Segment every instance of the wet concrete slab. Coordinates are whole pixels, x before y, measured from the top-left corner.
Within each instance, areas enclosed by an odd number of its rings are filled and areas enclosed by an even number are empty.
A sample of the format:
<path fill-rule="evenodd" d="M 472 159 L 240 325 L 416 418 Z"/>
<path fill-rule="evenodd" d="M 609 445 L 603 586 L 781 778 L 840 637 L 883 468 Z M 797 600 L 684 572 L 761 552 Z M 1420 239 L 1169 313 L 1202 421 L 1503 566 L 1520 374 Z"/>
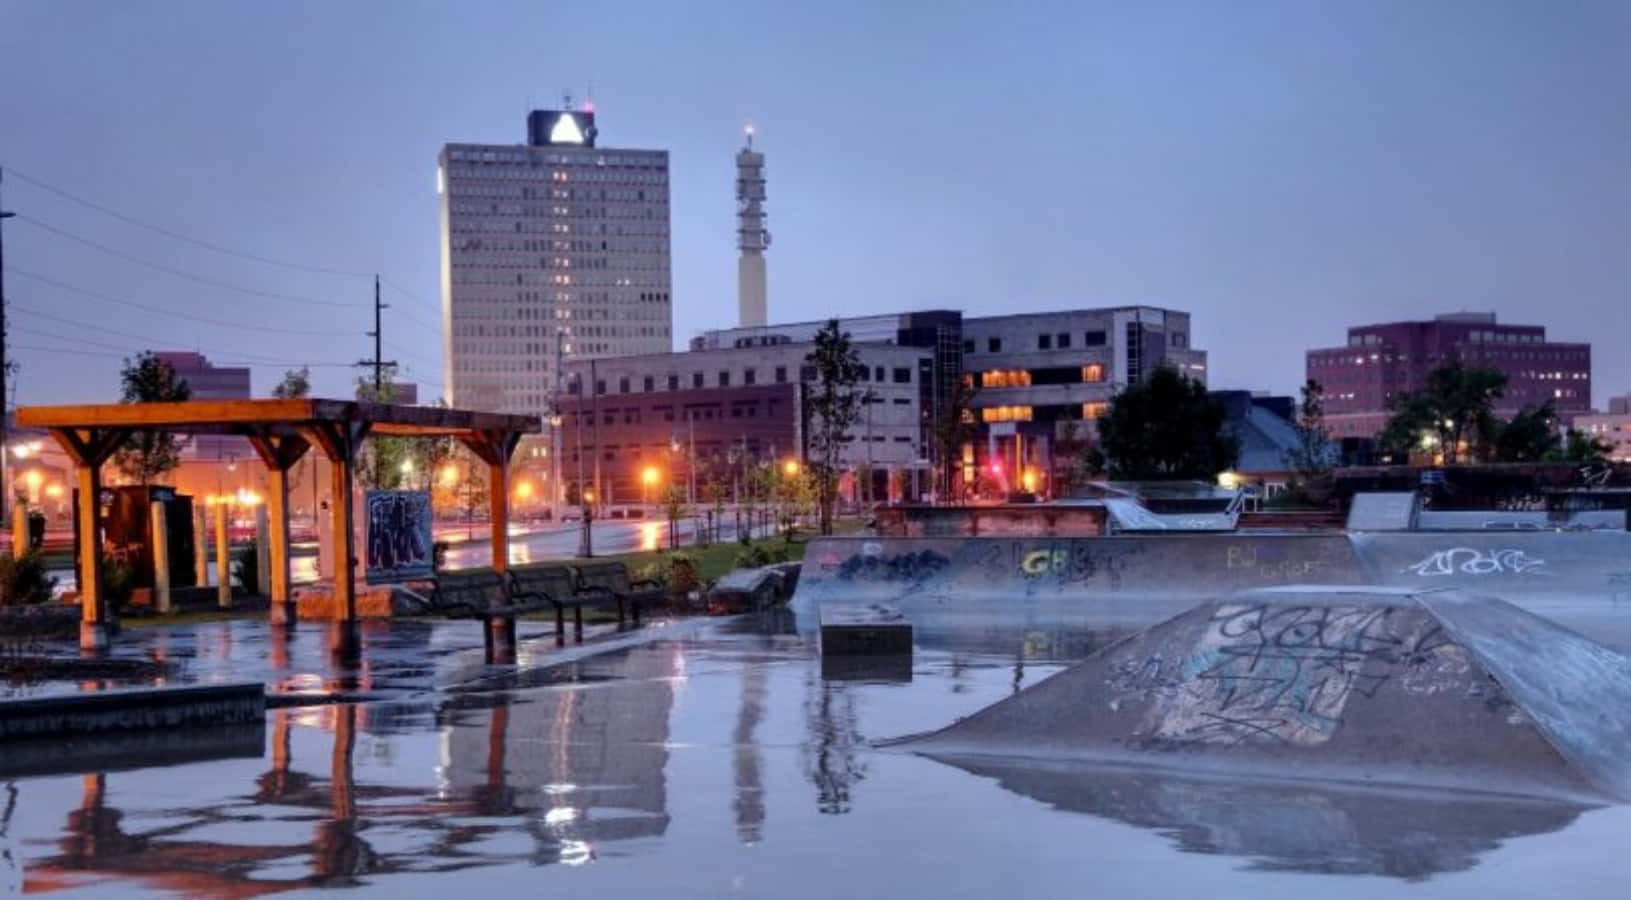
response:
<path fill-rule="evenodd" d="M 335 664 L 319 630 L 298 630 L 286 644 L 258 623 L 219 623 L 138 635 L 118 652 L 161 654 L 181 665 L 172 679 L 206 681 L 256 673 L 285 691 L 356 694 L 362 701 L 271 708 L 258 757 L 154 760 L 135 770 L 104 769 L 0 780 L 0 889 L 223 896 L 333 887 L 409 896 L 523 889 L 551 896 L 642 897 L 768 896 L 831 899 L 834 866 L 843 866 L 844 892 L 859 897 L 1171 896 L 1175 892 L 1267 897 L 1620 895 L 1631 864 L 1621 849 L 1631 818 L 1624 808 L 1501 801 L 1443 803 L 1438 796 L 1349 795 L 1246 782 L 966 769 L 873 747 L 884 736 L 937 729 L 1035 684 L 1137 627 L 1131 617 L 1053 623 L 1028 617 L 947 616 L 916 630 L 911 680 L 823 680 L 813 621 L 785 612 L 659 625 L 557 652 L 547 623 L 522 632 L 517 666 L 487 666 L 476 623 L 390 623 L 364 635 L 364 654 L 354 666 Z"/>

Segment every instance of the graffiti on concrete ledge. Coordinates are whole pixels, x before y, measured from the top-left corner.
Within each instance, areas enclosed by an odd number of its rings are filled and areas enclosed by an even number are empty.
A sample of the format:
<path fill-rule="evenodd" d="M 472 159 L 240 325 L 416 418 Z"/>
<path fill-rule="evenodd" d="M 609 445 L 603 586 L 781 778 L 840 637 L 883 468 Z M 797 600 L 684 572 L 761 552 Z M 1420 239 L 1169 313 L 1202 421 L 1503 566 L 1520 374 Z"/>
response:
<path fill-rule="evenodd" d="M 1435 552 L 1416 563 L 1405 567 L 1404 572 L 1426 577 L 1444 577 L 1458 574 L 1477 575 L 1547 575 L 1545 560 L 1533 557 L 1518 549 L 1502 549 L 1482 550 L 1466 547 L 1456 547 Z"/>
<path fill-rule="evenodd" d="M 433 568 L 431 528 L 432 516 L 429 492 L 420 491 L 401 491 L 377 490 L 366 494 L 367 521 L 366 578 L 369 583 L 386 583 L 411 578 L 422 578 L 432 574 Z"/>

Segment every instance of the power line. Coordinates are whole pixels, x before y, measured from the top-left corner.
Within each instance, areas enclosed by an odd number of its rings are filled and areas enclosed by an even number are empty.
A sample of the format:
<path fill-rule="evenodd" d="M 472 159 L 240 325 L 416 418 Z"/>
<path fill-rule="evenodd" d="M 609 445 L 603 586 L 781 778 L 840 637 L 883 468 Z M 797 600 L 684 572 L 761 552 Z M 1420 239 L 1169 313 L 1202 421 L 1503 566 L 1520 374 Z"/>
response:
<path fill-rule="evenodd" d="M 260 290 L 195 274 L 136 256 L 56 227 L 29 215 L 19 214 L 15 217 L 35 227 L 110 255 L 151 269 L 208 286 L 240 292 L 249 295 L 303 304 L 328 307 L 355 308 L 361 305 L 356 303 L 324 300 Z"/>
<path fill-rule="evenodd" d="M 36 187 L 134 226 L 146 229 L 176 240 L 191 244 L 225 255 L 237 257 L 260 263 L 294 270 L 351 277 L 368 277 L 368 273 L 290 262 L 234 249 L 196 238 L 132 217 L 39 180 L 10 167 L 6 167 L 7 172 L 17 178 Z"/>
<path fill-rule="evenodd" d="M 33 336 L 82 344 L 86 346 L 116 351 L 110 355 L 125 357 L 141 354 L 142 350 L 134 350 L 130 347 L 98 341 L 78 336 L 66 335 L 45 331 L 30 326 L 15 329 Z M 258 357 L 247 357 L 243 359 L 217 360 L 214 364 L 218 366 L 272 366 L 326 368 L 349 368 L 351 364 L 314 362 Z M 56 352 L 58 348 L 35 348 L 45 352 Z"/>
<path fill-rule="evenodd" d="M 353 333 L 284 328 L 275 326 L 258 325 L 221 320 L 179 312 L 79 287 L 27 270 L 9 266 L 7 271 L 63 290 L 89 297 L 154 313 L 216 326 L 265 333 L 274 333 L 304 336 L 351 338 Z"/>
<path fill-rule="evenodd" d="M 80 328 L 89 329 L 145 343 L 157 347 L 172 345 L 177 342 L 172 338 L 160 338 L 106 327 L 61 316 L 36 309 L 32 307 L 18 304 L 17 308 L 27 312 L 33 317 L 45 319 Z M 289 361 L 252 353 L 239 353 L 246 360 L 265 360 L 254 364 L 277 365 L 285 364 Z M 303 365 L 342 366 L 349 364 L 337 363 L 299 363 Z"/>

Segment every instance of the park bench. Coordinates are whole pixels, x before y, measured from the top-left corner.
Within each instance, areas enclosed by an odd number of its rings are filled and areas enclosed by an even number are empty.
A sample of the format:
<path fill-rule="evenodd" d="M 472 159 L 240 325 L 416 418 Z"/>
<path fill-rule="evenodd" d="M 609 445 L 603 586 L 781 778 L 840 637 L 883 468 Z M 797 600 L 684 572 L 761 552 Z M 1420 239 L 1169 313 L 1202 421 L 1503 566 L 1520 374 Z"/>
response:
<path fill-rule="evenodd" d="M 650 606 L 666 600 L 666 591 L 663 585 L 652 579 L 631 579 L 626 565 L 620 562 L 580 563 L 575 568 L 578 593 L 588 598 L 594 598 L 603 603 L 609 600 L 615 603 L 620 625 L 625 621 L 626 611 L 631 614 L 633 622 L 638 624 L 642 606 Z"/>
<path fill-rule="evenodd" d="M 552 607 L 556 615 L 556 638 L 558 647 L 565 644 L 565 609 L 571 605 L 574 615 L 574 639 L 577 644 L 583 642 L 583 622 L 582 611 L 585 598 L 580 592 L 574 575 L 568 567 L 557 565 L 533 565 L 509 569 L 510 593 L 514 601 L 531 605 Z"/>
<path fill-rule="evenodd" d="M 502 574 L 491 569 L 475 569 L 438 573 L 431 608 L 451 618 L 470 618 L 484 620 L 484 645 L 489 658 L 494 657 L 495 642 L 507 653 L 513 652 L 515 644 L 516 618 L 520 615 L 549 608 L 553 605 L 547 599 L 517 602 L 518 598 L 512 593 L 512 582 Z"/>

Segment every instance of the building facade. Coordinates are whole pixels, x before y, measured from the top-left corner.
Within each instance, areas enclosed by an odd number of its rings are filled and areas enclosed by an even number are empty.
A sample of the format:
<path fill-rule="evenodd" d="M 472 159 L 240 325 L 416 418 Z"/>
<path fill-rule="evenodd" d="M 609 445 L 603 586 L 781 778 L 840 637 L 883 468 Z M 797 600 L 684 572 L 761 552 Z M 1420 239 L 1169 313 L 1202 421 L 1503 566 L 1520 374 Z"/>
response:
<path fill-rule="evenodd" d="M 541 414 L 552 406 L 558 361 L 665 352 L 672 347 L 668 152 L 600 147 L 593 109 L 567 109 L 534 111 L 529 117 L 525 145 L 447 144 L 439 156 L 438 181 L 441 221 L 441 279 L 445 380 L 456 407 L 521 414 Z"/>
<path fill-rule="evenodd" d="M 212 365 L 204 355 L 192 352 L 154 352 L 155 357 L 173 368 L 179 378 L 189 384 L 191 400 L 236 400 L 251 398 L 251 370 L 247 367 L 227 367 Z M 188 439 L 187 455 L 196 460 L 223 461 L 249 460 L 254 458 L 253 450 L 245 438 L 225 435 L 197 435 Z"/>
<path fill-rule="evenodd" d="M 1589 413 L 1577 416 L 1573 420 L 1572 427 L 1610 445 L 1609 458 L 1615 462 L 1631 462 L 1631 394 L 1610 398 L 1607 413 Z"/>
<path fill-rule="evenodd" d="M 1346 346 L 1309 350 L 1306 355 L 1306 375 L 1324 386 L 1326 422 L 1333 438 L 1372 438 L 1382 430 L 1390 417 L 1389 405 L 1400 396 L 1423 389 L 1432 370 L 1455 362 L 1498 369 L 1508 376 L 1508 385 L 1495 413 L 1508 418 L 1521 409 L 1551 401 L 1564 421 L 1591 409 L 1591 346 L 1587 343 L 1549 342 L 1544 326 L 1499 324 L 1494 313 L 1458 313 L 1439 316 L 1430 321 L 1398 322 L 1349 328 Z"/>
<path fill-rule="evenodd" d="M 1192 346 L 1189 313 L 1149 307 L 1123 307 L 963 319 L 961 351 L 966 381 L 975 389 L 972 405 L 981 440 L 962 448 L 961 475 L 964 486 L 987 485 L 987 493 L 1050 493 L 1085 444 L 1096 438 L 1096 419 L 1104 413 L 1112 396 L 1127 385 L 1141 382 L 1164 365 L 1204 384 L 1207 379 L 1207 355 Z"/>
<path fill-rule="evenodd" d="M 816 375 L 806 361 L 811 344 L 784 342 L 644 356 L 569 362 L 558 440 L 567 503 L 576 503 L 581 488 L 598 486 L 603 504 L 633 503 L 651 494 L 644 472 L 655 467 L 660 483 L 684 482 L 688 490 L 707 480 L 736 485 L 745 466 L 761 463 L 806 459 L 810 424 L 804 411 L 803 392 Z M 927 483 L 926 438 L 921 402 L 924 379 L 932 377 L 932 349 L 858 341 L 854 346 L 866 374 L 858 387 L 865 399 L 842 465 L 852 473 L 872 473 L 859 495 L 881 499 L 890 493 L 915 498 Z"/>

